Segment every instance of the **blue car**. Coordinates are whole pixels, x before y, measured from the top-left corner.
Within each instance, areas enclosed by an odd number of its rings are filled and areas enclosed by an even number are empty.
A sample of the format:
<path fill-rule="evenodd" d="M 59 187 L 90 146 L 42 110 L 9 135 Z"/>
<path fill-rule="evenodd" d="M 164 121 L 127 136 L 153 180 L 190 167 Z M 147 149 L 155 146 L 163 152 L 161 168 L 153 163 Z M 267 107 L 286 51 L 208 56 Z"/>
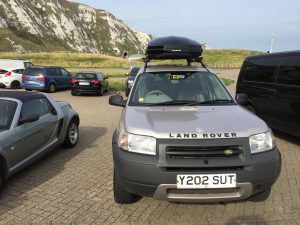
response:
<path fill-rule="evenodd" d="M 46 91 L 52 93 L 53 93 L 58 89 L 64 89 L 71 88 L 71 84 L 72 76 L 66 69 L 59 67 L 49 67 L 44 66 L 40 67 L 34 67 L 26 68 L 23 74 L 22 79 L 22 84 L 23 88 L 30 91 L 33 90 Z"/>

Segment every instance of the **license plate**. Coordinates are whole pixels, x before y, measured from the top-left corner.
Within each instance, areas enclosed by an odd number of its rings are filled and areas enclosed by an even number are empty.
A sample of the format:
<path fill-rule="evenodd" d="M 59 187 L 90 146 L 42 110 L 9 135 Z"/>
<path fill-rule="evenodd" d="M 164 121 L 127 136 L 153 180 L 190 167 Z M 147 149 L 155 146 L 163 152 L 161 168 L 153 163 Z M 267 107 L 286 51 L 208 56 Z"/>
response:
<path fill-rule="evenodd" d="M 37 82 L 33 81 L 28 81 L 29 84 L 35 84 Z"/>
<path fill-rule="evenodd" d="M 236 187 L 236 174 L 232 173 L 233 174 L 211 174 L 191 175 L 177 175 L 177 188 L 180 189 L 197 189 L 218 188 L 232 188 Z"/>
<path fill-rule="evenodd" d="M 91 84 L 88 82 L 79 82 L 79 85 L 83 85 L 86 86 Z"/>

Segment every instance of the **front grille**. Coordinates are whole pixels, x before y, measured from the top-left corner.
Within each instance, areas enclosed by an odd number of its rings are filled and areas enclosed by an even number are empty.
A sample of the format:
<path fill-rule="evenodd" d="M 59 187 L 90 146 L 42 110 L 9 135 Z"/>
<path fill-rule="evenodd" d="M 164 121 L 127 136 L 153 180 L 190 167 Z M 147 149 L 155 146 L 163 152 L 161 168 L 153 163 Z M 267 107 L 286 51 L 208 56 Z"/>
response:
<path fill-rule="evenodd" d="M 212 194 L 235 193 L 239 191 L 239 188 L 221 188 L 219 189 L 168 189 L 167 192 L 169 194 L 188 194 L 192 195 L 199 194 Z"/>
<path fill-rule="evenodd" d="M 170 159 L 184 159 L 182 158 L 191 159 L 202 159 L 221 158 L 235 158 L 239 157 L 239 155 L 243 153 L 242 146 L 190 146 L 168 146 L 166 149 L 167 158 Z"/>

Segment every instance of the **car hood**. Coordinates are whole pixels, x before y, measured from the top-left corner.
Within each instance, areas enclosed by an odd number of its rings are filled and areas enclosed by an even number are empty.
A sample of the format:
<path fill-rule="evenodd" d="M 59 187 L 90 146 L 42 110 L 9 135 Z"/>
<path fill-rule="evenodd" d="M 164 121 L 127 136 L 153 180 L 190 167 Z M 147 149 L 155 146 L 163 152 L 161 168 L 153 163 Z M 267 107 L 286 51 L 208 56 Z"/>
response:
<path fill-rule="evenodd" d="M 266 132 L 269 128 L 264 122 L 255 115 L 238 105 L 232 105 L 228 106 L 191 106 L 143 107 L 126 107 L 123 112 L 122 119 L 125 130 L 130 133 L 151 136 L 158 138 L 225 138 L 248 137 L 254 134 Z"/>

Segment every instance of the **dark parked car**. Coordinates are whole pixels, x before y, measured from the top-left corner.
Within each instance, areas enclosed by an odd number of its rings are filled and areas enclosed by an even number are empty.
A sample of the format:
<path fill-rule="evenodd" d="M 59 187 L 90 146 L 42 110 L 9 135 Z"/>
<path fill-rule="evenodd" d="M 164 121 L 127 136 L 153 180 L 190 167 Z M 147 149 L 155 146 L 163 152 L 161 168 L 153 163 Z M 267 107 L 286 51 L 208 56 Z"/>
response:
<path fill-rule="evenodd" d="M 132 67 L 130 72 L 129 74 L 125 74 L 127 77 L 128 75 L 128 77 L 125 83 L 125 92 L 126 96 L 128 96 L 130 92 L 131 88 L 133 84 L 137 74 L 138 74 L 140 67 Z"/>
<path fill-rule="evenodd" d="M 246 58 L 243 65 L 238 79 L 236 97 L 246 108 L 255 113 L 266 121 L 270 127 L 289 133 L 293 135 L 300 136 L 300 51 L 293 51 L 291 52 L 287 52 L 259 55 Z"/>
<path fill-rule="evenodd" d="M 57 89 L 61 89 L 70 88 L 71 86 L 72 75 L 65 69 L 60 67 L 47 67 L 43 66 L 41 67 L 34 67 L 26 68 L 23 74 L 22 79 L 22 86 L 27 90 L 34 90 L 47 91 L 51 93 L 55 92 Z"/>
<path fill-rule="evenodd" d="M 98 72 L 80 72 L 75 75 L 71 82 L 72 83 L 71 92 L 72 95 L 83 94 L 96 94 L 102 96 L 104 92 L 108 92 L 109 90 L 109 82 L 107 77 L 103 76 L 104 75 Z"/>
<path fill-rule="evenodd" d="M 14 91 L 0 91 L 0 190 L 6 179 L 25 167 L 32 163 L 61 145 L 68 148 L 74 147 L 77 143 L 79 136 L 79 116 L 67 102 L 57 102 L 49 95 L 45 93 Z"/>

